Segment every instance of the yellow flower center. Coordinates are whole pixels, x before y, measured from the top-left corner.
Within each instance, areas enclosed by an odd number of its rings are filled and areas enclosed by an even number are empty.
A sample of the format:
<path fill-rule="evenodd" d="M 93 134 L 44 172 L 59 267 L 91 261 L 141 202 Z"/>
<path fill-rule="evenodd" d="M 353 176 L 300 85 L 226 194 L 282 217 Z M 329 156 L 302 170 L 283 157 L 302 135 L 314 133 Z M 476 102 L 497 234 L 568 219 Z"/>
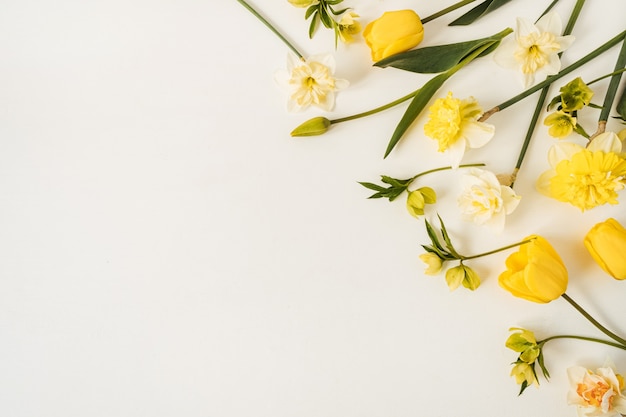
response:
<path fill-rule="evenodd" d="M 550 179 L 550 194 L 557 200 L 568 202 L 584 211 L 591 208 L 608 203 L 617 205 L 617 192 L 623 188 L 626 175 L 626 160 L 614 153 L 598 151 L 593 152 L 585 149 L 573 155 L 571 160 L 561 160 L 556 167 L 556 175 Z"/>
<path fill-rule="evenodd" d="M 603 402 L 604 397 L 611 388 L 608 384 L 604 382 L 598 381 L 594 386 L 590 387 L 588 385 L 581 383 L 577 385 L 576 393 L 590 406 L 596 407 L 600 407 Z M 609 410 L 612 409 L 612 405 L 613 395 L 609 399 Z"/>
<path fill-rule="evenodd" d="M 424 126 L 424 131 L 426 135 L 438 141 L 439 145 L 438 149 L 441 153 L 447 149 L 461 137 L 462 125 L 464 121 L 473 120 L 481 113 L 481 109 L 474 100 L 462 100 L 452 97 L 452 93 L 448 93 L 446 98 L 437 99 L 429 109 L 430 113 L 428 122 Z"/>
<path fill-rule="evenodd" d="M 524 74 L 534 73 L 548 63 L 550 55 L 560 50 L 560 45 L 556 40 L 556 35 L 547 32 L 541 33 L 531 33 L 518 39 L 519 48 L 514 55 L 515 59 L 522 63 L 522 70 Z"/>
<path fill-rule="evenodd" d="M 301 107 L 312 103 L 318 104 L 324 102 L 328 93 L 335 90 L 335 86 L 334 79 L 331 75 L 329 69 L 325 65 L 315 62 L 313 62 L 308 65 L 302 65 L 294 68 L 289 83 L 297 87 L 290 98 L 294 99 Z"/>

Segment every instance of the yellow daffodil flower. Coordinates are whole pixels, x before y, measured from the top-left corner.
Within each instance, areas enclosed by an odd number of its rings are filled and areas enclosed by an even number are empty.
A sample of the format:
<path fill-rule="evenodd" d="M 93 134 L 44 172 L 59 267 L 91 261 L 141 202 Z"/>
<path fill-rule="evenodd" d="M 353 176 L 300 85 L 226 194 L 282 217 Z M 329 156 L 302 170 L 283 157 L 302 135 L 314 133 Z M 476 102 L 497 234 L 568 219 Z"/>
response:
<path fill-rule="evenodd" d="M 600 368 L 594 372 L 579 366 L 568 368 L 568 377 L 570 384 L 570 390 L 568 393 L 568 403 L 577 406 L 579 416 L 594 416 L 617 417 L 626 414 L 626 397 L 623 393 L 624 387 L 624 378 L 618 374 L 610 367 Z"/>
<path fill-rule="evenodd" d="M 561 110 L 559 110 L 552 113 L 546 117 L 544 121 L 544 125 L 549 126 L 548 132 L 550 136 L 559 139 L 563 139 L 568 136 L 573 132 L 577 122 L 576 118 L 565 112 Z"/>
<path fill-rule="evenodd" d="M 418 45 L 423 40 L 424 34 L 424 30 L 419 15 L 412 10 L 386 11 L 381 17 L 367 24 L 363 32 L 366 43 L 371 50 L 371 56 L 373 61 L 377 61 L 395 54 L 406 51 Z"/>
<path fill-rule="evenodd" d="M 344 13 L 338 23 L 339 37 L 344 43 L 352 43 L 354 40 L 354 35 L 360 33 L 362 28 L 361 24 L 355 19 L 359 18 L 359 15 L 353 12 Z"/>
<path fill-rule="evenodd" d="M 289 96 L 288 105 L 288 111 L 301 111 L 312 105 L 327 111 L 333 110 L 335 99 L 335 92 L 345 88 L 349 85 L 348 81 L 334 77 L 335 65 L 334 58 L 330 55 L 316 55 L 305 60 L 299 59 L 292 55 L 288 55 L 287 70 L 276 71 L 275 79 L 278 84 L 288 91 Z"/>
<path fill-rule="evenodd" d="M 626 279 L 626 230 L 616 219 L 610 218 L 605 221 L 597 224 L 588 232 L 584 239 L 584 244 L 592 257 L 603 270 L 616 279 L 621 280 Z"/>
<path fill-rule="evenodd" d="M 606 132 L 595 137 L 586 148 L 573 143 L 558 143 L 551 148 L 548 155 L 548 159 L 552 168 L 541 175 L 537 182 L 537 189 L 542 193 L 557 200 L 570 203 L 584 211 L 603 204 L 617 204 L 617 192 L 623 189 L 626 181 L 626 160 L 621 155 L 622 143 L 614 132 Z"/>
<path fill-rule="evenodd" d="M 501 287 L 508 291 L 514 296 L 538 303 L 547 303 L 559 297 L 565 292 L 568 282 L 568 272 L 561 258 L 547 240 L 540 236 L 532 235 L 525 239 L 530 241 L 521 245 L 516 252 L 510 255 L 505 262 L 507 270 L 500 274 L 498 281 Z"/>
<path fill-rule="evenodd" d="M 478 148 L 484 146 L 495 135 L 495 126 L 477 121 L 482 113 L 482 109 L 473 97 L 463 100 L 454 98 L 450 91 L 446 97 L 437 99 L 429 109 L 429 119 L 424 126 L 425 134 L 438 142 L 438 151 L 448 153 L 452 167 L 458 167 L 467 148 Z"/>
<path fill-rule="evenodd" d="M 528 87 L 535 82 L 535 77 L 540 75 L 544 78 L 548 75 L 553 75 L 559 72 L 561 65 L 558 54 L 568 48 L 574 42 L 574 36 L 561 36 L 562 24 L 560 17 L 554 12 L 549 12 L 534 24 L 529 19 L 517 18 L 517 27 L 514 38 L 506 38 L 494 53 L 494 60 L 503 67 L 520 70 L 523 76 L 524 87 Z"/>
<path fill-rule="evenodd" d="M 496 175 L 489 171 L 477 168 L 473 168 L 465 175 L 461 178 L 462 192 L 458 199 L 458 204 L 464 219 L 468 221 L 472 221 L 477 224 L 492 227 L 495 232 L 501 231 L 504 227 L 506 215 L 512 213 L 518 205 L 521 197 L 516 194 L 511 187 L 507 186 L 501 185 Z"/>

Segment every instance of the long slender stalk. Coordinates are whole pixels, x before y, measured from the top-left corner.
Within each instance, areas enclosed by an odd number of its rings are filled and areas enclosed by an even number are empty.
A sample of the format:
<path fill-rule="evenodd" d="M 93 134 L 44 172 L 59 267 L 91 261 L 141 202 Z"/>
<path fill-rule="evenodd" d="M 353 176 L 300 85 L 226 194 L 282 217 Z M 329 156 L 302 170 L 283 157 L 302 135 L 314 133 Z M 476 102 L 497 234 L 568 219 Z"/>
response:
<path fill-rule="evenodd" d="M 469 256 L 461 256 L 461 260 L 468 260 L 477 258 L 490 255 L 496 253 L 509 249 L 531 242 L 534 239 L 528 239 L 523 241 L 509 245 L 493 250 L 475 255 Z"/>
<path fill-rule="evenodd" d="M 544 344 L 549 341 L 559 339 L 574 339 L 599 343 L 607 345 L 621 349 L 626 351 L 626 346 L 613 342 L 601 339 L 590 337 L 581 336 L 573 335 L 555 335 L 557 336 L 552 336 L 540 341 L 537 341 L 538 344 Z"/>
<path fill-rule="evenodd" d="M 414 180 L 422 176 L 432 173 L 447 170 L 453 169 L 453 167 L 451 166 L 445 166 L 447 167 L 442 167 L 429 170 L 422 172 L 412 177 L 411 180 Z M 459 168 L 476 167 L 483 167 L 486 165 L 483 163 L 476 163 L 472 164 L 465 164 L 459 165 Z"/>
<path fill-rule="evenodd" d="M 462 0 L 450 6 L 422 19 L 421 20 L 422 24 L 424 24 L 457 9 L 471 3 L 475 1 L 476 0 Z"/>
<path fill-rule="evenodd" d="M 268 28 L 284 42 L 300 59 L 304 59 L 304 56 L 294 47 L 292 43 L 287 40 L 275 27 L 258 12 L 250 5 L 244 0 L 236 0 L 241 4 L 266 26 Z"/>
<path fill-rule="evenodd" d="M 604 132 L 617 91 L 621 79 L 622 73 L 618 71 L 626 66 L 626 37 L 625 37 L 615 65 L 615 73 L 611 78 L 600 115 L 598 121 L 598 128 L 595 134 L 591 135 L 590 141 L 596 136 Z"/>
<path fill-rule="evenodd" d="M 530 121 L 529 126 L 512 175 L 511 187 L 513 187 L 517 174 L 520 169 L 527 151 L 535 129 L 543 108 L 549 90 L 549 86 L 545 86 L 541 91 L 540 95 L 537 101 L 536 107 Z M 563 36 L 570 35 L 583 7 L 585 0 L 577 0 L 577 1 L 567 23 L 566 27 L 563 32 Z M 558 0 L 555 0 L 542 16 L 550 10 L 551 8 Z M 559 55 L 559 59 L 562 55 L 562 51 Z"/>
<path fill-rule="evenodd" d="M 626 347 L 626 339 L 623 338 L 612 332 L 596 320 L 579 305 L 570 297 L 565 293 L 561 296 L 576 309 L 580 313 L 597 328 L 606 335 L 612 339 L 616 341 L 621 345 Z"/>

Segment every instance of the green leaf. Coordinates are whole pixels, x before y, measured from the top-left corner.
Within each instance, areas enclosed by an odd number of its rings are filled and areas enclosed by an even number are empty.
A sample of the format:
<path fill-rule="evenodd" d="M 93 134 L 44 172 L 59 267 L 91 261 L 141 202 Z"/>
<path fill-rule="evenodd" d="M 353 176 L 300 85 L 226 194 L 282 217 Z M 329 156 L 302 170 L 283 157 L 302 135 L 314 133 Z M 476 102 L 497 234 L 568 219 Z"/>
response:
<path fill-rule="evenodd" d="M 333 23 L 334 23 L 333 19 L 324 11 L 319 13 L 320 19 L 324 26 L 329 29 L 333 27 Z"/>
<path fill-rule="evenodd" d="M 625 86 L 620 97 L 617 101 L 616 110 L 622 120 L 626 121 L 626 86 Z"/>
<path fill-rule="evenodd" d="M 330 9 L 333 14 L 337 16 L 342 14 L 351 9 L 349 8 L 346 8 L 336 11 L 332 9 Z"/>
<path fill-rule="evenodd" d="M 419 115 L 437 91 L 452 74 L 447 72 L 436 76 L 427 82 L 415 95 L 393 133 L 384 155 L 385 159 L 387 157 L 400 140 L 404 134 Z"/>
<path fill-rule="evenodd" d="M 439 253 L 443 254 L 448 255 L 448 253 L 440 242 L 436 232 L 430 223 L 426 220 L 425 219 L 426 230 L 433 247 L 437 249 Z"/>
<path fill-rule="evenodd" d="M 412 72 L 421 73 L 439 73 L 450 69 L 457 65 L 466 57 L 478 48 L 490 43 L 493 44 L 478 56 L 482 56 L 491 52 L 498 45 L 502 35 L 498 34 L 493 36 L 464 42 L 442 45 L 421 48 L 397 54 L 391 56 L 375 63 L 374 65 L 380 67 L 392 67 Z"/>
<path fill-rule="evenodd" d="M 312 5 L 306 10 L 305 15 L 305 20 L 306 20 L 319 9 L 317 5 Z"/>
<path fill-rule="evenodd" d="M 479 19 L 481 17 L 493 11 L 507 3 L 512 0 L 487 0 L 472 9 L 449 24 L 449 26 L 468 25 Z"/>
<path fill-rule="evenodd" d="M 451 240 L 444 223 L 440 216 L 438 215 L 437 215 L 440 222 L 440 224 L 442 236 L 449 252 L 454 255 L 459 259 L 463 258 L 461 257 L 463 256 L 459 255 L 452 244 Z"/>
<path fill-rule="evenodd" d="M 309 28 L 309 38 L 312 39 L 314 35 L 317 25 L 319 19 L 319 15 L 317 12 L 313 14 L 311 22 Z"/>
<path fill-rule="evenodd" d="M 384 191 L 386 188 L 376 184 L 367 182 L 357 182 L 361 185 L 371 190 L 378 191 Z"/>
<path fill-rule="evenodd" d="M 541 369 L 543 374 L 547 381 L 550 377 L 550 375 L 544 363 L 544 359 L 543 352 L 542 349 L 537 359 L 537 363 L 538 363 Z M 533 369 L 534 371 L 534 366 Z"/>

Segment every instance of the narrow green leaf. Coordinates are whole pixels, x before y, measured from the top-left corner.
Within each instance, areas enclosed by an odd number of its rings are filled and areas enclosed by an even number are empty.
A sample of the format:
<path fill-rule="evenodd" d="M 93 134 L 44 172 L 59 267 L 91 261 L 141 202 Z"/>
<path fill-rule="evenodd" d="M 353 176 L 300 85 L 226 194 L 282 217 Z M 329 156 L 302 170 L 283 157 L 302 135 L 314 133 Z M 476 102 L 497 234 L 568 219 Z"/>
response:
<path fill-rule="evenodd" d="M 367 182 L 357 182 L 361 185 L 371 190 L 378 191 L 384 191 L 386 188 L 376 184 Z"/>
<path fill-rule="evenodd" d="M 512 0 L 487 0 L 472 9 L 449 24 L 449 26 L 468 25 L 479 19 L 481 17 L 493 11 L 507 3 Z"/>
<path fill-rule="evenodd" d="M 543 352 L 542 350 L 537 359 L 537 362 L 539 365 L 545 378 L 548 379 L 550 378 L 550 375 L 545 365 L 544 360 Z"/>
<path fill-rule="evenodd" d="M 378 67 L 392 67 L 412 72 L 421 73 L 438 73 L 449 70 L 478 48 L 492 42 L 496 47 L 501 37 L 495 36 L 457 43 L 442 45 L 421 48 L 397 54 L 391 56 L 373 64 Z M 485 51 L 480 55 L 485 55 Z"/>
<path fill-rule="evenodd" d="M 314 35 L 317 25 L 319 19 L 318 16 L 319 16 L 318 13 L 314 13 L 312 17 L 311 22 L 309 28 L 309 38 L 312 39 Z"/>
<path fill-rule="evenodd" d="M 443 254 L 447 254 L 444 247 L 441 244 L 438 237 L 436 232 L 430 223 L 426 220 L 425 221 L 425 222 L 427 233 L 432 244 L 434 248 L 436 248 L 439 252 Z"/>
<path fill-rule="evenodd" d="M 443 221 L 439 215 L 437 215 L 440 222 L 441 231 L 443 239 L 449 252 L 458 258 L 462 258 L 455 249 L 452 243 L 449 235 Z"/>
<path fill-rule="evenodd" d="M 419 115 L 437 91 L 452 74 L 445 72 L 434 77 L 425 84 L 415 95 L 393 133 L 384 155 L 385 159 L 387 157 L 400 140 L 404 134 Z"/>
<path fill-rule="evenodd" d="M 334 22 L 330 16 L 325 11 L 319 13 L 320 19 L 324 26 L 329 29 L 333 27 L 333 22 Z"/>
<path fill-rule="evenodd" d="M 616 110 L 622 120 L 626 121 L 626 86 L 625 86 L 622 91 L 620 98 L 617 101 Z"/>
<path fill-rule="evenodd" d="M 351 9 L 349 8 L 346 8 L 336 11 L 332 9 L 330 9 L 333 14 L 337 16 L 342 14 Z"/>
<path fill-rule="evenodd" d="M 318 9 L 317 5 L 312 5 L 306 10 L 305 15 L 305 20 L 307 20 L 311 15 L 315 13 Z"/>

